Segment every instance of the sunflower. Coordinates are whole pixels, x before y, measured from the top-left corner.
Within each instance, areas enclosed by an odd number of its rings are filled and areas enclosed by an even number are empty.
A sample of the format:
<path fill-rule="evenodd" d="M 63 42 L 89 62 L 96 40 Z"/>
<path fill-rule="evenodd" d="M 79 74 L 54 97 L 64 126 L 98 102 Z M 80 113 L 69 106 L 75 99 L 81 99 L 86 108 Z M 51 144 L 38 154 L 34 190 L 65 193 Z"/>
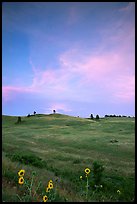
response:
<path fill-rule="evenodd" d="M 48 182 L 50 183 L 48 183 L 48 188 L 51 189 L 53 188 L 53 183 Z"/>
<path fill-rule="evenodd" d="M 46 189 L 46 192 L 50 192 L 50 188 L 48 186 Z"/>
<path fill-rule="evenodd" d="M 47 202 L 48 198 L 46 195 L 44 196 L 43 197 L 43 201 L 46 202 Z"/>
<path fill-rule="evenodd" d="M 22 177 L 24 176 L 25 172 L 25 170 L 20 170 L 18 173 L 19 176 Z"/>
<path fill-rule="evenodd" d="M 24 182 L 24 178 L 22 177 L 20 177 L 18 181 L 19 184 L 23 184 Z"/>
<path fill-rule="evenodd" d="M 49 183 L 53 183 L 53 181 L 51 180 L 49 180 Z"/>
<path fill-rule="evenodd" d="M 86 174 L 89 174 L 90 173 L 90 169 L 88 168 L 86 168 L 85 171 Z"/>
<path fill-rule="evenodd" d="M 117 190 L 117 193 L 120 194 L 121 194 L 120 190 Z"/>

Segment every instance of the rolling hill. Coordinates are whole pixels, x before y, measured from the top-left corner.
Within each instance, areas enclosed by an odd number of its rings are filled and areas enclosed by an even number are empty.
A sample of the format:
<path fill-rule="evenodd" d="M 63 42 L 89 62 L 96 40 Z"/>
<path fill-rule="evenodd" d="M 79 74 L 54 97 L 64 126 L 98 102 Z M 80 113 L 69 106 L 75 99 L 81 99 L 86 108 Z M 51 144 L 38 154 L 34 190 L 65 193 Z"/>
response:
<path fill-rule="evenodd" d="M 88 167 L 91 171 L 89 178 L 88 201 L 134 201 L 135 181 L 135 118 L 102 118 L 98 120 L 94 119 L 88 119 L 59 114 L 51 114 L 47 115 L 41 114 L 37 114 L 31 117 L 21 116 L 21 123 L 16 124 L 18 116 L 2 116 L 2 197 L 3 201 L 19 202 L 25 199 L 24 201 L 42 201 L 42 197 L 45 193 L 45 187 L 49 179 L 52 179 L 56 190 L 53 201 L 67 202 L 68 201 L 77 202 L 86 201 L 84 186 L 85 187 L 84 169 Z M 32 193 L 29 198 L 27 197 L 23 198 L 23 194 L 25 191 L 25 187 L 18 185 L 18 171 L 21 169 L 25 169 L 26 179 L 30 179 L 34 170 L 36 172 L 35 181 L 32 188 L 36 189 L 39 181 L 41 181 L 41 185 L 35 195 L 35 199 Z M 95 173 L 94 162 L 103 167 L 102 177 L 98 186 L 95 183 Z M 83 176 L 83 181 L 79 180 L 81 175 Z M 97 188 L 100 184 L 102 188 Z"/>

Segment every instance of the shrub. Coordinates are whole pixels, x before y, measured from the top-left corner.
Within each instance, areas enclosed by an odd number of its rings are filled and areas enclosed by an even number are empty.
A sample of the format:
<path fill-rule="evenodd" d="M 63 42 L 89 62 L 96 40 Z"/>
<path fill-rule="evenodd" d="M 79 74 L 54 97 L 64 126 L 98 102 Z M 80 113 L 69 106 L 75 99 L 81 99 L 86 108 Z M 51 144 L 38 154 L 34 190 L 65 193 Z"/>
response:
<path fill-rule="evenodd" d="M 99 185 L 101 183 L 104 169 L 103 165 L 98 162 L 99 161 L 94 161 L 93 164 L 93 175 L 94 183 L 95 185 Z"/>
<path fill-rule="evenodd" d="M 19 153 L 10 154 L 10 153 L 5 156 L 8 156 L 10 158 L 11 158 L 12 161 L 19 161 L 21 163 L 30 165 L 35 166 L 41 168 L 43 168 L 47 166 L 47 165 L 46 161 L 44 161 L 40 158 L 34 155 L 27 155 L 25 154 L 23 155 Z"/>

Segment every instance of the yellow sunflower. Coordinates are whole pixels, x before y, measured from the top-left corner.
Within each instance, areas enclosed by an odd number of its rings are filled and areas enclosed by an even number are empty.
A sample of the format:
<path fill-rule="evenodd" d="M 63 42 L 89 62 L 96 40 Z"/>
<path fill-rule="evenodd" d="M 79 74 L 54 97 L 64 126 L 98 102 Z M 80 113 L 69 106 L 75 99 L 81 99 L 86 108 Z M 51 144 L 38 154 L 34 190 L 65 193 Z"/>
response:
<path fill-rule="evenodd" d="M 48 198 L 46 195 L 44 196 L 43 197 L 43 201 L 46 202 L 47 202 Z"/>
<path fill-rule="evenodd" d="M 22 177 L 24 176 L 25 172 L 25 170 L 20 170 L 18 173 L 19 176 Z"/>
<path fill-rule="evenodd" d="M 50 188 L 48 186 L 46 189 L 46 192 L 50 192 Z"/>
<path fill-rule="evenodd" d="M 51 189 L 53 188 L 53 183 L 48 182 L 50 183 L 48 183 L 48 188 Z"/>
<path fill-rule="evenodd" d="M 88 168 L 86 168 L 85 171 L 86 174 L 89 174 L 90 173 L 90 169 Z"/>
<path fill-rule="evenodd" d="M 53 183 L 53 181 L 51 180 L 49 180 L 49 183 Z"/>
<path fill-rule="evenodd" d="M 24 178 L 22 177 L 20 177 L 18 181 L 19 184 L 23 184 L 24 182 Z"/>

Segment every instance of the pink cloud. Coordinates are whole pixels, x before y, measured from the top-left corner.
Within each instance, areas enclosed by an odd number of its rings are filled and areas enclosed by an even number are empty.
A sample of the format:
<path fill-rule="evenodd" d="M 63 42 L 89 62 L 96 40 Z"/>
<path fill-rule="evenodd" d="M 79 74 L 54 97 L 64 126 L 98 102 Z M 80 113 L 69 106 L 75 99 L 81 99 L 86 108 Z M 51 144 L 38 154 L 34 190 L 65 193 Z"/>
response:
<path fill-rule="evenodd" d="M 135 91 L 134 90 L 134 70 L 135 66 L 134 57 L 134 53 L 128 53 L 124 46 L 124 48 L 118 47 L 119 49 L 109 52 L 105 51 L 104 53 L 100 53 L 93 55 L 94 54 L 84 55 L 81 51 L 71 50 L 62 54 L 60 57 L 60 62 L 62 66 L 62 70 L 63 69 L 70 73 L 70 76 L 74 75 L 79 77 L 79 85 L 81 88 L 84 87 L 86 88 L 91 87 L 88 89 L 92 90 L 92 87 L 97 87 L 103 92 L 108 92 L 111 96 L 113 101 L 113 99 L 115 99 L 127 102 L 128 101 L 134 100 Z"/>
<path fill-rule="evenodd" d="M 25 92 L 41 94 L 46 96 L 53 97 L 69 97 L 80 98 L 80 94 L 89 93 L 96 96 L 99 93 L 96 90 L 100 90 L 107 92 L 115 98 L 121 100 L 127 99 L 127 101 L 133 99 L 134 95 L 134 83 L 135 61 L 134 47 L 135 37 L 134 26 L 127 23 L 123 23 L 123 20 L 121 20 L 115 24 L 112 29 L 106 29 L 101 33 L 103 37 L 101 38 L 103 39 L 100 45 L 93 54 L 93 52 L 84 53 L 84 50 L 77 48 L 81 46 L 74 47 L 74 45 L 70 49 L 63 53 L 58 56 L 58 60 L 61 66 L 57 69 L 51 69 L 47 67 L 43 70 L 35 66 L 30 57 L 29 63 L 31 65 L 33 77 L 32 81 L 28 87 L 14 86 L 7 86 L 3 87 L 3 99 L 8 100 L 12 97 L 10 93 L 17 92 Z M 77 19 L 76 9 L 72 7 L 70 10 L 70 18 L 72 21 Z M 117 30 L 116 34 L 112 32 Z M 106 90 L 102 90 L 103 88 Z M 97 92 L 95 95 L 95 91 Z"/>
<path fill-rule="evenodd" d="M 103 31 L 101 30 L 102 41 L 99 47 L 98 46 L 94 53 L 89 51 L 87 55 L 83 50 L 73 48 L 65 52 L 60 55 L 59 60 L 60 60 L 61 68 L 65 70 L 69 73 L 69 77 L 77 76 L 79 85 L 78 87 L 83 88 L 84 86 L 86 90 L 87 88 L 91 89 L 90 94 L 93 94 L 92 87 L 97 87 L 93 89 L 98 88 L 99 92 L 109 93 L 112 99 L 113 100 L 126 101 L 124 102 L 134 100 L 135 90 L 134 86 L 135 70 L 135 29 L 134 20 L 131 24 L 123 18 L 122 18 L 114 23 L 111 30 L 110 26 L 109 29 L 105 27 Z M 133 11 L 134 4 L 128 4 L 127 11 L 126 15 L 129 15 L 131 11 Z"/>
<path fill-rule="evenodd" d="M 10 92 L 8 88 L 6 87 L 2 87 L 2 97 L 3 101 L 7 101 L 10 100 L 9 93 Z"/>
<path fill-rule="evenodd" d="M 8 101 L 12 99 L 13 99 L 12 93 L 18 93 L 16 92 L 20 93 L 24 93 L 25 92 L 30 93 L 37 92 L 37 90 L 34 90 L 29 87 L 24 87 L 10 86 L 3 86 L 2 89 L 2 97 L 3 101 Z"/>
<path fill-rule="evenodd" d="M 41 92 L 50 93 L 52 91 L 58 92 L 58 94 L 60 94 L 64 92 L 66 90 L 67 86 L 67 74 L 66 74 L 61 70 L 55 70 L 55 71 L 51 69 L 49 69 L 42 71 L 40 70 L 36 71 L 38 72 L 34 74 L 33 80 L 31 86 L 32 89 L 35 90 L 39 90 Z"/>
<path fill-rule="evenodd" d="M 35 67 L 32 62 L 30 63 L 32 67 L 33 75 L 33 79 L 30 88 L 34 90 L 39 90 L 42 94 L 42 92 L 46 95 L 58 95 L 59 98 L 59 95 L 64 95 L 67 91 L 67 94 L 70 90 L 70 82 L 72 82 L 75 75 L 66 68 L 64 68 L 64 62 L 60 60 L 61 57 L 59 56 L 60 67 L 57 69 L 51 69 L 47 67 L 46 70 L 42 70 Z"/>
<path fill-rule="evenodd" d="M 59 112 L 61 110 L 66 112 L 70 112 L 72 110 L 68 107 L 69 106 L 63 103 L 52 103 L 50 106 L 49 110 L 51 111 L 56 110 L 56 112 Z"/>
<path fill-rule="evenodd" d="M 106 53 L 95 55 L 92 54 L 87 56 L 86 54 L 86 56 L 79 52 L 75 53 L 70 51 L 70 52 L 62 54 L 62 55 L 60 58 L 61 65 L 62 69 L 67 70 L 65 71 L 71 73 L 71 75 L 74 74 L 81 76 L 81 78 L 85 79 L 86 82 L 93 80 L 93 81 L 97 81 L 104 80 L 104 77 L 106 77 L 112 74 L 117 74 L 124 71 L 125 70 L 127 71 L 130 67 L 127 66 L 127 64 L 129 64 L 125 59 L 126 56 L 121 56 L 124 54 L 109 52 L 111 53 Z"/>
<path fill-rule="evenodd" d="M 68 75 L 65 71 L 61 69 L 57 70 L 50 69 L 42 70 L 36 67 L 35 66 L 32 61 L 31 58 L 29 62 L 32 68 L 33 76 L 33 77 L 32 81 L 29 86 L 3 86 L 2 89 L 2 93 L 3 101 L 7 101 L 13 99 L 15 95 L 13 97 L 13 93 L 29 93 L 42 94 L 48 96 L 54 96 L 64 94 L 64 92 L 66 92 L 68 84 L 68 79 L 69 79 Z"/>
<path fill-rule="evenodd" d="M 51 98 L 73 97 L 73 99 L 81 100 L 81 93 L 85 99 L 82 100 L 87 100 L 85 94 L 90 95 L 92 99 L 99 95 L 99 91 L 108 93 L 112 98 L 120 100 L 124 100 L 128 101 L 133 100 L 134 96 L 134 60 L 133 62 L 134 55 L 129 56 L 128 53 L 120 49 L 116 52 L 106 52 L 102 53 L 90 54 L 86 55 L 80 50 L 76 49 L 72 49 L 63 53 L 59 56 L 60 68 L 55 70 L 51 69 L 42 70 L 37 68 L 33 65 L 32 60 L 30 63 L 32 67 L 33 77 L 32 83 L 28 87 L 24 87 L 8 86 L 3 87 L 3 100 L 10 100 L 12 96 L 11 93 L 21 92 L 25 92 L 39 94 L 47 96 Z"/>
<path fill-rule="evenodd" d="M 123 24 L 122 19 L 120 22 L 116 23 L 111 33 L 110 29 L 106 29 L 103 35 L 103 40 L 99 48 L 96 52 L 92 53 L 85 53 L 81 48 L 81 50 L 76 47 L 73 47 L 60 55 L 58 59 L 60 63 L 60 67 L 57 69 L 51 69 L 47 67 L 43 70 L 35 67 L 30 59 L 30 63 L 32 67 L 33 74 L 33 78 L 32 83 L 29 88 L 34 91 L 52 97 L 52 95 L 59 97 L 59 95 L 64 97 L 66 95 L 74 97 L 79 94 L 79 89 L 83 90 L 83 93 L 88 91 L 83 89 L 85 89 L 93 87 L 93 83 L 100 90 L 103 86 L 106 92 L 113 96 L 112 98 L 122 99 L 127 98 L 127 100 L 133 99 L 134 92 L 133 84 L 125 83 L 128 77 L 134 77 L 135 62 L 134 49 L 134 27 L 127 24 Z M 113 30 L 118 30 L 117 34 L 113 33 Z M 94 93 L 92 88 L 92 93 L 90 92 L 91 96 Z M 128 94 L 125 94 L 125 90 L 127 90 Z M 108 47 L 111 50 L 107 51 Z M 132 89 L 133 91 L 128 91 Z"/>
<path fill-rule="evenodd" d="M 125 102 L 130 102 L 135 100 L 135 77 L 133 76 L 122 76 L 118 78 L 114 81 L 116 82 L 111 83 L 111 87 L 113 92 L 114 92 L 114 95 L 115 101 L 120 101 L 118 100 Z"/>

